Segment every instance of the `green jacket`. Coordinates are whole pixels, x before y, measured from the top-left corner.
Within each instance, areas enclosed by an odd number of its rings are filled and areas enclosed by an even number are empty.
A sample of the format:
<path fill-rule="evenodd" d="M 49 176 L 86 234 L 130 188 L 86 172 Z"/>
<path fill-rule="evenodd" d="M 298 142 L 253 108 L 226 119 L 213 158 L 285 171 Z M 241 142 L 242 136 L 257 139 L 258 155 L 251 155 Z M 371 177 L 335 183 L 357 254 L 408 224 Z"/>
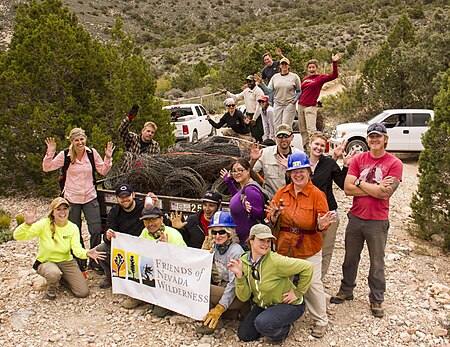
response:
<path fill-rule="evenodd" d="M 179 231 L 171 227 L 165 226 L 164 227 L 164 233 L 167 235 L 168 243 L 172 244 L 176 244 L 182 246 L 186 246 L 186 244 L 182 236 Z M 157 240 L 148 230 L 147 228 L 144 228 L 141 233 L 139 237 L 149 239 L 155 241 Z"/>
<path fill-rule="evenodd" d="M 289 292 L 292 288 L 299 299 L 292 304 L 297 305 L 303 303 L 303 296 L 306 292 L 310 284 L 313 272 L 312 264 L 306 260 L 287 257 L 271 251 L 255 266 L 259 274 L 260 280 L 256 280 L 252 274 L 252 268 L 248 252 L 241 256 L 243 275 L 241 278 L 235 278 L 236 290 L 236 294 L 239 299 L 244 302 L 248 300 L 253 293 L 253 301 L 259 306 L 263 308 L 267 308 L 273 305 L 283 303 L 283 299 L 282 294 Z M 299 281 L 296 288 L 289 277 L 297 274 L 299 275 Z"/>
<path fill-rule="evenodd" d="M 52 235 L 49 218 L 44 218 L 30 225 L 23 223 L 16 228 L 13 235 L 14 239 L 21 241 L 30 239 L 35 237 L 39 237 L 38 246 L 38 251 L 37 260 L 43 263 L 46 262 L 56 262 L 54 263 L 69 261 L 73 259 L 71 252 L 80 259 L 87 259 L 86 250 L 81 247 L 80 238 L 78 227 L 73 223 L 69 221 L 64 227 L 55 226 L 55 232 L 54 239 L 52 239 Z"/>

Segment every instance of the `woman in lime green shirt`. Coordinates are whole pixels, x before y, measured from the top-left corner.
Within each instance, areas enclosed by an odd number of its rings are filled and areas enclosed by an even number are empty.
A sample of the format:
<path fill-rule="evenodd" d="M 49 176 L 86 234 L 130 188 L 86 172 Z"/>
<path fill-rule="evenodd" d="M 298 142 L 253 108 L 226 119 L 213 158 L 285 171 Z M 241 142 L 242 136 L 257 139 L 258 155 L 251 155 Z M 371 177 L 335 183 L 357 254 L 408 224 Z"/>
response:
<path fill-rule="evenodd" d="M 89 289 L 85 279 L 72 255 L 72 252 L 77 258 L 83 259 L 92 258 L 97 262 L 98 259 L 105 259 L 107 253 L 103 252 L 97 252 L 95 248 L 90 250 L 83 249 L 81 245 L 78 227 L 73 223 L 68 220 L 69 210 L 69 204 L 66 199 L 59 197 L 54 199 L 50 205 L 50 210 L 47 217 L 38 221 L 34 213 L 25 213 L 25 222 L 16 228 L 14 232 L 14 239 L 21 241 L 27 240 L 37 237 L 39 238 L 38 247 L 38 253 L 35 264 L 33 266 L 37 272 L 47 280 L 47 289 L 44 295 L 49 299 L 56 299 L 56 285 L 60 280 L 64 281 L 76 297 L 85 297 L 89 294 Z"/>

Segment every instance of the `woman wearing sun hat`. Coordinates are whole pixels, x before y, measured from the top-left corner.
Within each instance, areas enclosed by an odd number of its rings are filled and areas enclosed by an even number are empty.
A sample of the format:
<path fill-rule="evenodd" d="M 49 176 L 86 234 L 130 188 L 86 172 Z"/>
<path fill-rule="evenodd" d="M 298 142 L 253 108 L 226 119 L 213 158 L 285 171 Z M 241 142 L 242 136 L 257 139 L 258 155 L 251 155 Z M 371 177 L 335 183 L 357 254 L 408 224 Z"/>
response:
<path fill-rule="evenodd" d="M 241 301 L 248 301 L 253 294 L 253 301 L 256 305 L 238 326 L 238 335 L 241 341 L 254 341 L 262 335 L 267 337 L 270 342 L 281 342 L 288 336 L 291 326 L 303 315 L 305 308 L 303 297 L 308 288 L 312 275 L 312 265 L 305 260 L 286 257 L 271 251 L 271 241 L 276 239 L 268 226 L 261 224 L 256 224 L 250 230 L 248 241 L 250 251 L 246 252 L 239 258 L 230 260 L 227 266 L 235 274 L 236 294 Z M 296 287 L 289 278 L 297 274 L 299 279 Z"/>

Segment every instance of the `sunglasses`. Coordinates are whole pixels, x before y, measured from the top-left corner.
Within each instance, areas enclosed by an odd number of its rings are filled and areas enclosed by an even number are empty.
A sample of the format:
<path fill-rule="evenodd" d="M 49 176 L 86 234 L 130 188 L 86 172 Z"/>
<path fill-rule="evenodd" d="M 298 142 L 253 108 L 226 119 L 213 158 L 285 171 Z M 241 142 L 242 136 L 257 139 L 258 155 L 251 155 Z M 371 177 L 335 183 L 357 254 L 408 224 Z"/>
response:
<path fill-rule="evenodd" d="M 228 104 L 230 105 L 226 105 L 226 107 L 234 107 L 237 105 L 233 104 Z"/>
<path fill-rule="evenodd" d="M 378 125 L 373 126 L 369 126 L 368 130 L 367 131 L 368 133 L 372 131 L 378 131 L 376 132 L 386 133 L 386 132 L 385 128 L 380 125 L 376 124 Z"/>
<path fill-rule="evenodd" d="M 258 270 L 257 267 L 258 264 L 255 264 L 251 266 L 251 272 L 252 276 L 254 279 L 259 281 L 260 279 L 260 275 Z"/>
<path fill-rule="evenodd" d="M 157 221 L 161 218 L 159 217 L 154 217 L 152 218 L 144 218 L 143 221 L 146 222 L 152 222 L 152 223 Z"/>
<path fill-rule="evenodd" d="M 288 138 L 292 135 L 284 134 L 285 133 L 276 135 L 277 138 Z"/>
<path fill-rule="evenodd" d="M 213 230 L 211 231 L 211 235 L 214 236 L 218 234 L 220 235 L 224 235 L 228 232 L 227 231 L 222 229 L 223 230 L 217 230 L 219 231 Z"/>
<path fill-rule="evenodd" d="M 267 101 L 261 100 L 257 102 L 259 103 L 262 104 L 260 103 L 265 103 Z"/>
<path fill-rule="evenodd" d="M 237 170 L 232 170 L 231 173 L 234 174 L 239 174 L 244 172 L 246 170 L 242 169 L 235 169 Z"/>

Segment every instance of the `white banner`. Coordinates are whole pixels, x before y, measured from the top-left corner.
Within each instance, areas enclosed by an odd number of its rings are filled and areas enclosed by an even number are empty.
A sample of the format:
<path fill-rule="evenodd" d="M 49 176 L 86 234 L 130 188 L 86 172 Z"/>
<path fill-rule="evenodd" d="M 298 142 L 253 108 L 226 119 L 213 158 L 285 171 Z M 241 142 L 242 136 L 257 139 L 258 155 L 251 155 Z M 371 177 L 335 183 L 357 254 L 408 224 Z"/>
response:
<path fill-rule="evenodd" d="M 163 307 L 197 320 L 202 320 L 209 310 L 210 283 L 212 260 L 213 255 L 209 251 L 176 245 L 163 242 L 157 242 L 150 240 L 116 232 L 117 237 L 112 239 L 111 252 L 112 292 L 122 294 Z"/>

